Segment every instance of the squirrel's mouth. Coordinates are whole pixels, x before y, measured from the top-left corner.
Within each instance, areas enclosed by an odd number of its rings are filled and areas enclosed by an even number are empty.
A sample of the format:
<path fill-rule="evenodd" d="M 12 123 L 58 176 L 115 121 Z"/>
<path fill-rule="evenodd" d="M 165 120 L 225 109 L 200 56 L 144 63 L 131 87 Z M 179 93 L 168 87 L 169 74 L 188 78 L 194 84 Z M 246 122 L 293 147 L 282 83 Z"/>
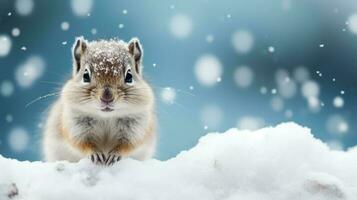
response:
<path fill-rule="evenodd" d="M 109 107 L 104 107 L 106 108 L 102 108 L 101 111 L 106 112 L 110 112 L 115 110 Z"/>

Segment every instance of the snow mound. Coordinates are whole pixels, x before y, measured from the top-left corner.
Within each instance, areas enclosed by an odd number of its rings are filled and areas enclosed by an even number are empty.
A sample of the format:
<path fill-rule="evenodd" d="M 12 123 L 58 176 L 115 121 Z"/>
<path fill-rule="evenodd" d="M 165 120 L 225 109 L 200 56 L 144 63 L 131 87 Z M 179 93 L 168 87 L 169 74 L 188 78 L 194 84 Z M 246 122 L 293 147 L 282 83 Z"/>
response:
<path fill-rule="evenodd" d="M 123 160 L 111 167 L 95 166 L 87 158 L 78 163 L 58 162 L 54 163 L 32 162 L 21 162 L 0 157 L 0 199 L 50 200 L 55 199 L 133 199 L 173 200 L 180 199 L 209 200 L 213 199 L 234 200 L 238 199 L 251 200 L 311 200 L 357 199 L 357 148 L 347 151 L 332 151 L 323 143 L 312 136 L 309 129 L 293 123 L 285 123 L 274 127 L 265 128 L 255 131 L 240 131 L 233 128 L 222 134 L 215 133 L 204 136 L 195 147 L 188 151 L 182 152 L 174 158 L 166 161 L 159 161 L 154 159 L 142 162 L 129 159 Z"/>

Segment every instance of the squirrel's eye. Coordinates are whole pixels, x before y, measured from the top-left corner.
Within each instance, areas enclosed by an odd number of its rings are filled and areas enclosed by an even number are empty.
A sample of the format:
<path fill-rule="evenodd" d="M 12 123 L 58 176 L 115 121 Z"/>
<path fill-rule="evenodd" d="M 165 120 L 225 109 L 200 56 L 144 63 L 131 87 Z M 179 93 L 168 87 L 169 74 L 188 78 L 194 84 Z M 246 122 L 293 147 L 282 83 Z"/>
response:
<path fill-rule="evenodd" d="M 90 73 L 88 69 L 85 69 L 83 76 L 83 83 L 90 83 L 91 78 L 90 77 Z"/>
<path fill-rule="evenodd" d="M 125 75 L 125 83 L 129 85 L 132 85 L 134 82 L 132 74 L 130 67 L 126 72 Z"/>

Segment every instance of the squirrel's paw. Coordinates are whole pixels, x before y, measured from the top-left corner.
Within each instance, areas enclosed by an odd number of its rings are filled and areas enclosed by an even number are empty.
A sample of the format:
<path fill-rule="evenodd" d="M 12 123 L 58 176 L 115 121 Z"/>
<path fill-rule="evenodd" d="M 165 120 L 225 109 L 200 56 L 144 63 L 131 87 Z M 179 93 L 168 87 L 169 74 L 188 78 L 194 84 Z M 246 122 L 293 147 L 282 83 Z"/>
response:
<path fill-rule="evenodd" d="M 109 166 L 112 165 L 117 162 L 121 160 L 121 156 L 119 154 L 115 153 L 109 153 L 106 160 L 105 164 Z"/>
<path fill-rule="evenodd" d="M 96 164 L 105 164 L 107 160 L 107 158 L 104 153 L 98 152 L 96 152 L 90 155 L 90 157 L 91 161 Z"/>

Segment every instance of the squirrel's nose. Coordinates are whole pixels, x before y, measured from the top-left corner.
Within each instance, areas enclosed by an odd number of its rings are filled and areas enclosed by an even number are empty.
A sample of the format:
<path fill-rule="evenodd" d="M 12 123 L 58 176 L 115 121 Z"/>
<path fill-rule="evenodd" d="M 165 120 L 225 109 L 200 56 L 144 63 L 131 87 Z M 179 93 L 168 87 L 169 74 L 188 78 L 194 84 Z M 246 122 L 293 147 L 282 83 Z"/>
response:
<path fill-rule="evenodd" d="M 112 102 L 114 101 L 114 97 L 111 91 L 107 86 L 106 89 L 105 87 L 102 95 L 101 98 L 100 98 L 102 102 L 107 104 Z"/>

